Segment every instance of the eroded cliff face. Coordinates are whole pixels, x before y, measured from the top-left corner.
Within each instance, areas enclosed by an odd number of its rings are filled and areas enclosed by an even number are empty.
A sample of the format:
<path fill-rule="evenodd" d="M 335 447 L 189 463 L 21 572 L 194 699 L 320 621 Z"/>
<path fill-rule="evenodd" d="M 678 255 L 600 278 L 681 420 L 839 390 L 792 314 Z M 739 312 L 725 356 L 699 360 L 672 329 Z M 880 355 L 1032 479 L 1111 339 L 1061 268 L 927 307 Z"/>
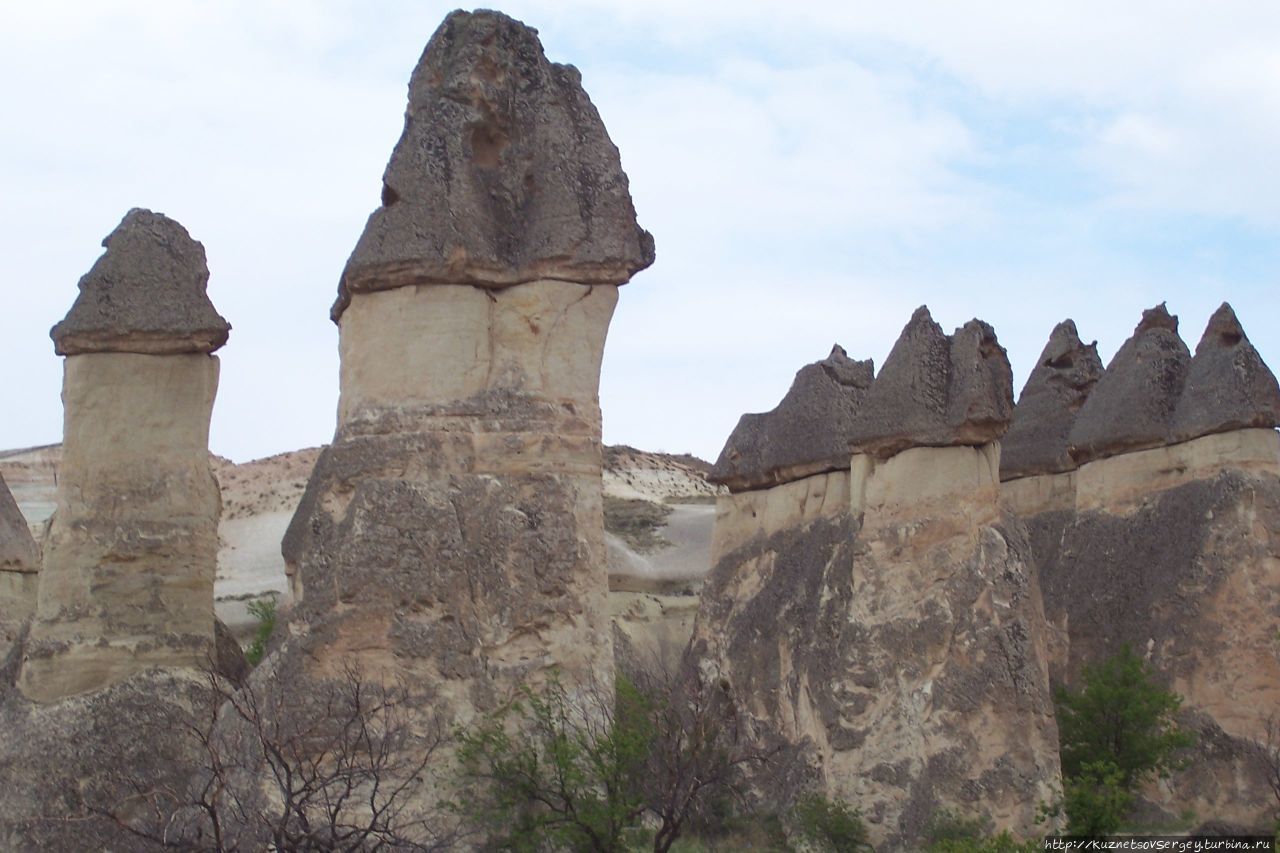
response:
<path fill-rule="evenodd" d="M 334 442 L 322 452 L 282 545 L 296 600 L 284 653 L 321 677 L 354 659 L 367 672 L 394 673 L 432 687 L 439 716 L 462 722 L 557 669 L 566 681 L 613 683 L 602 511 L 599 372 L 605 337 L 621 284 L 652 261 L 652 239 L 638 227 L 617 154 L 573 69 L 547 63 L 534 31 L 498 12 L 451 13 L 429 44 L 410 83 L 407 123 L 384 177 L 383 206 L 372 215 L 343 276 L 334 318 L 339 322 L 341 361 L 339 416 Z"/>
<path fill-rule="evenodd" d="M 713 569 L 703 592 L 692 651 L 708 677 L 719 678 L 748 713 L 760 741 L 789 744 L 795 761 L 783 786 L 771 779 L 773 804 L 807 785 L 857 804 L 866 816 L 878 849 L 913 849 L 931 814 L 942 807 L 991 818 L 997 827 L 1033 832 L 1036 806 L 1060 785 L 1056 730 L 1049 696 L 1047 631 L 1027 535 L 1018 520 L 1003 518 L 999 502 L 999 439 L 1012 409 L 1008 362 L 988 325 L 975 321 L 947 337 L 922 308 L 914 315 L 878 377 L 841 423 L 851 448 L 849 469 L 720 497 L 713 543 Z M 735 471 L 729 486 L 749 481 L 751 472 Z"/>
<path fill-rule="evenodd" d="M 1184 770 L 1144 791 L 1147 812 L 1168 824 L 1186 813 L 1247 827 L 1267 825 L 1268 790 L 1248 752 L 1248 740 L 1259 737 L 1280 692 L 1274 625 L 1280 610 L 1280 566 L 1277 533 L 1280 528 L 1280 436 L 1274 428 L 1280 408 L 1280 389 L 1248 340 L 1230 307 L 1224 304 L 1211 319 L 1193 359 L 1183 360 L 1174 319 L 1160 308 L 1149 311 L 1096 386 L 1145 395 L 1134 405 L 1139 425 L 1124 423 L 1129 411 L 1113 396 L 1077 407 L 1087 425 L 1071 424 L 1069 412 L 1025 411 L 1021 400 L 1014 420 L 1056 420 L 1033 428 L 1059 434 L 1067 429 L 1083 448 L 1071 470 L 1018 477 L 1016 468 L 1002 486 L 1006 505 L 1025 519 L 1042 580 L 1046 613 L 1054 630 L 1052 670 L 1055 681 L 1071 684 L 1086 663 L 1104 659 L 1126 644 L 1145 657 L 1166 684 L 1185 698 L 1180 720 L 1198 734 Z M 1185 378 L 1175 383 L 1150 379 L 1152 369 L 1169 379 L 1161 364 Z"/>

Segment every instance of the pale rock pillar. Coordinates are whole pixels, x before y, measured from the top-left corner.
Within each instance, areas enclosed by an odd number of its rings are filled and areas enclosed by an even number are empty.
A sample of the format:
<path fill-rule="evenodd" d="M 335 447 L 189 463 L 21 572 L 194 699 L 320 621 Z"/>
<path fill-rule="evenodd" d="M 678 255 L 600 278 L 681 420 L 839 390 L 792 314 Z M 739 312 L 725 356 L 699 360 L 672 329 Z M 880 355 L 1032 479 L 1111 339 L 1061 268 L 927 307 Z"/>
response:
<path fill-rule="evenodd" d="M 466 717 L 557 668 L 568 683 L 595 678 L 609 685 L 612 669 L 601 499 L 599 365 L 619 286 L 653 261 L 652 237 L 638 227 L 619 157 L 573 68 L 547 62 L 535 31 L 497 12 L 454 12 L 433 36 L 411 78 L 405 128 L 383 178 L 382 205 L 371 216 L 344 272 L 332 315 L 340 329 L 340 402 L 335 440 L 321 456 L 282 545 L 297 600 L 290 632 L 319 676 L 353 659 L 372 672 L 405 675 L 437 691 L 442 716 Z"/>
<path fill-rule="evenodd" d="M 923 307 L 912 317 L 872 385 L 853 427 L 849 506 L 857 524 L 838 699 L 842 713 L 828 731 L 832 747 L 823 766 L 829 789 L 861 807 L 880 849 L 915 849 L 929 817 L 941 808 L 989 818 L 995 827 L 1026 836 L 1036 831 L 1036 803 L 1050 801 L 1060 784 L 1057 735 L 1048 681 L 1048 630 L 1025 527 L 1001 513 L 999 488 L 1000 438 L 1008 427 L 1013 407 L 1010 366 L 990 326 L 975 319 L 947 337 Z"/>
<path fill-rule="evenodd" d="M 230 328 L 205 296 L 208 274 L 204 250 L 175 220 L 135 208 L 104 241 L 107 251 L 80 281 L 80 293 L 68 316 L 51 331 L 58 353 L 64 356 L 64 444 L 57 489 L 57 506 L 44 548 L 36 611 L 19 681 L 26 696 L 43 702 L 100 689 L 154 666 L 203 667 L 210 661 L 214 645 L 213 586 L 218 545 L 219 491 L 208 461 L 208 432 L 220 365 L 211 353 L 225 343 Z"/>

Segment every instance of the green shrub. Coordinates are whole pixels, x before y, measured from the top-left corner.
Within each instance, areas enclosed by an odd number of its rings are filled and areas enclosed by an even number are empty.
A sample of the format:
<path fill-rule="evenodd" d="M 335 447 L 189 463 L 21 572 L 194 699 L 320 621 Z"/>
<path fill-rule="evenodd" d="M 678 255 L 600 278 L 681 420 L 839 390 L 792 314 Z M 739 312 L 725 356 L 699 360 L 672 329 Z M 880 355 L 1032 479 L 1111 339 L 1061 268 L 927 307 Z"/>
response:
<path fill-rule="evenodd" d="M 845 851 L 872 850 L 865 825 L 858 810 L 843 801 L 829 799 L 818 794 L 808 793 L 798 798 L 793 813 L 798 833 L 804 840 L 822 849 L 841 853 Z"/>
<path fill-rule="evenodd" d="M 1097 664 L 1085 665 L 1078 691 L 1061 689 L 1054 695 L 1057 707 L 1064 789 L 1062 802 L 1047 812 L 1066 811 L 1068 833 L 1082 835 L 1108 834 L 1118 831 L 1132 806 L 1137 788 L 1153 775 L 1166 776 L 1181 765 L 1175 753 L 1195 742 L 1191 734 L 1179 729 L 1173 719 L 1181 704 L 1181 697 L 1157 685 L 1148 666 L 1125 645 L 1118 653 Z"/>
<path fill-rule="evenodd" d="M 250 665 L 255 666 L 260 662 L 265 653 L 267 645 L 274 631 L 277 617 L 277 601 L 273 596 L 252 601 L 247 606 L 248 612 L 257 619 L 258 623 L 253 640 L 245 650 L 245 655 Z"/>
<path fill-rule="evenodd" d="M 984 817 L 966 817 L 948 809 L 941 809 L 932 816 L 926 829 L 926 853 L 1030 853 L 1041 849 L 1041 842 L 1033 840 L 1022 842 L 1016 840 L 1006 831 L 991 836 L 991 821 Z"/>

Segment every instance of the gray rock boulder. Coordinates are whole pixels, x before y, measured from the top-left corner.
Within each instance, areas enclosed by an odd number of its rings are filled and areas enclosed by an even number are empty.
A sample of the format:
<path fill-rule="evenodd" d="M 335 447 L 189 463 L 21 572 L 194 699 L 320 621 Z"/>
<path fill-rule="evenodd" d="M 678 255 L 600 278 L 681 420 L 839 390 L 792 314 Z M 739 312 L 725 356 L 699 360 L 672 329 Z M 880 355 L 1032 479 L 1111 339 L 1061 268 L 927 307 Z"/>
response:
<path fill-rule="evenodd" d="M 183 226 L 162 214 L 136 208 L 129 211 L 115 230 L 102 241 L 106 251 L 79 283 L 79 295 L 66 317 L 50 331 L 58 354 L 67 355 L 96 352 L 125 352 L 149 354 L 213 352 L 226 343 L 231 325 L 217 313 L 206 294 L 209 275 L 203 245 L 192 238 Z"/>
<path fill-rule="evenodd" d="M 1185 385 L 1173 416 L 1173 439 L 1183 441 L 1211 434 L 1246 428 L 1273 428 L 1280 424 L 1280 385 L 1249 340 L 1230 305 L 1224 302 L 1211 317 L 1189 366 Z"/>
<path fill-rule="evenodd" d="M 1086 345 L 1080 340 L 1074 321 L 1067 319 L 1055 327 L 1024 387 L 1014 410 L 1012 424 L 1001 442 L 1001 478 L 1008 479 L 1073 470 L 1077 466 L 1067 450 L 1068 435 L 1077 415 L 1102 374 L 1103 367 L 1094 342 Z"/>
<path fill-rule="evenodd" d="M 1145 311 L 1131 338 L 1118 350 L 1082 407 L 1068 435 L 1069 452 L 1077 464 L 1122 453 L 1165 445 L 1172 441 L 1173 416 L 1184 386 L 1191 358 L 1188 349 L 1178 334 L 1178 319 L 1161 304 Z"/>
<path fill-rule="evenodd" d="M 843 348 L 836 344 L 827 358 L 800 368 L 789 391 L 771 412 L 744 414 L 728 440 L 708 478 L 735 491 L 766 487 L 827 471 L 847 469 L 849 462 L 849 444 L 854 417 L 873 380 L 874 368 L 871 360 L 859 361 L 850 359 Z"/>
<path fill-rule="evenodd" d="M 372 214 L 344 272 L 332 315 L 336 322 L 354 292 L 435 283 L 502 287 L 544 278 L 593 284 L 621 284 L 654 261 L 653 238 L 638 226 L 621 160 L 574 67 L 547 62 L 535 30 L 498 12 L 451 13 L 432 38 L 411 78 L 404 130 L 383 177 L 382 206 Z"/>
<path fill-rule="evenodd" d="M 1001 347 L 991 326 L 975 318 L 948 338 L 924 305 L 913 314 L 859 408 L 851 429 L 850 445 L 856 450 L 882 459 L 914 446 L 979 446 L 1001 438 L 1008 427 L 1013 411 L 1012 374 L 1005 350 Z"/>

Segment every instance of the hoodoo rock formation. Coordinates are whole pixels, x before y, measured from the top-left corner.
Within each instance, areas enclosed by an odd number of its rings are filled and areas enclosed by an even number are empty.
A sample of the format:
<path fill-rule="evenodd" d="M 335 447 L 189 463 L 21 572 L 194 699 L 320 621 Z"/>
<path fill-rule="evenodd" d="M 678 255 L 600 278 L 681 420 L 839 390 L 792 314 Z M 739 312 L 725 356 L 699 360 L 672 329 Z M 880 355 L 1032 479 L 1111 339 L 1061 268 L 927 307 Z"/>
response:
<path fill-rule="evenodd" d="M 603 346 L 620 285 L 653 261 L 652 238 L 638 227 L 619 155 L 572 67 L 547 62 L 535 31 L 497 12 L 454 12 L 435 33 L 411 78 L 405 126 L 384 177 L 383 204 L 370 218 L 342 277 L 333 316 L 340 327 L 340 404 L 335 438 L 319 459 L 282 545 L 297 599 L 284 655 L 324 677 L 352 659 L 367 673 L 397 674 L 437 691 L 436 713 L 463 721 L 558 667 L 567 683 L 593 678 L 610 685 L 612 669 L 601 497 L 601 451 L 598 382 Z"/>
<path fill-rule="evenodd" d="M 1263 825 L 1266 787 L 1249 758 L 1247 740 L 1260 736 L 1269 710 L 1280 698 L 1280 666 L 1273 651 L 1274 614 L 1280 611 L 1280 404 L 1276 380 L 1253 348 L 1229 305 L 1223 305 L 1213 316 L 1193 358 L 1185 360 L 1173 318 L 1161 306 L 1146 313 L 1133 338 L 1120 349 L 1072 426 L 1069 407 L 1055 410 L 1039 405 L 1029 382 L 1014 418 L 1029 433 L 1059 434 L 1067 429 L 1087 452 L 1079 469 L 1065 474 L 1038 474 L 1036 467 L 1004 468 L 1006 500 L 1027 521 L 1041 574 L 1046 612 L 1056 631 L 1054 678 L 1071 683 L 1085 663 L 1102 659 L 1126 644 L 1147 657 L 1161 677 L 1185 699 L 1183 719 L 1199 736 L 1186 769 L 1147 791 L 1148 807 L 1163 811 L 1165 820 L 1187 812 L 1244 826 Z"/>
<path fill-rule="evenodd" d="M 877 839 L 892 848 L 910 847 L 934 810 L 944 807 L 988 815 L 999 827 L 1031 830 L 1037 800 L 1047 800 L 1058 781 L 1057 736 L 1049 694 L 1044 616 L 1025 532 L 1017 521 L 1001 518 L 998 487 L 999 440 L 1012 414 L 1011 370 L 990 326 L 974 320 L 948 338 L 922 308 L 912 318 L 881 371 L 842 427 L 851 455 L 850 469 L 720 499 L 712 565 L 694 635 L 702 664 L 728 685 L 765 738 L 795 744 L 806 761 L 798 773 L 862 808 Z"/>
<path fill-rule="evenodd" d="M 5 658 L 23 626 L 31 617 L 35 610 L 39 564 L 39 551 L 26 522 L 6 483 L 0 477 L 0 662 Z"/>
<path fill-rule="evenodd" d="M 80 282 L 80 294 L 67 317 L 52 332 L 57 350 L 67 356 L 64 367 L 64 439 L 56 491 L 56 508 L 43 548 L 35 615 L 24 645 L 0 671 L 0 775 L 7 783 L 0 795 L 0 847 L 7 849 L 137 849 L 138 842 L 105 814 L 162 821 L 175 800 L 138 792 L 181 792 L 201 761 L 189 728 L 210 713 L 205 672 L 241 656 L 235 644 L 217 643 L 213 587 L 218 546 L 219 490 L 210 467 L 207 438 L 219 364 L 212 352 L 226 340 L 229 327 L 208 302 L 205 251 L 176 221 L 135 208 L 104 241 L 106 252 Z"/>
<path fill-rule="evenodd" d="M 848 466 L 849 442 L 855 415 L 873 380 L 873 366 L 870 360 L 860 361 L 849 359 L 844 349 L 836 344 L 827 358 L 806 366 L 799 371 L 784 399 L 771 412 L 743 414 L 729 438 L 708 479 L 736 491 L 763 488 L 801 479 L 812 474 L 846 470 Z"/>
<path fill-rule="evenodd" d="M 57 350 L 67 356 L 64 368 L 64 440 L 55 514 L 44 548 L 37 607 L 21 676 L 22 690 L 40 702 L 96 690 L 150 666 L 201 666 L 214 649 L 213 588 L 218 545 L 219 491 L 208 461 L 208 432 L 220 366 L 212 352 L 225 342 L 229 328 L 206 297 L 208 274 L 203 248 L 178 223 L 159 214 L 134 209 L 104 241 L 105 253 L 79 283 L 80 293 L 68 316 L 51 331 Z"/>

